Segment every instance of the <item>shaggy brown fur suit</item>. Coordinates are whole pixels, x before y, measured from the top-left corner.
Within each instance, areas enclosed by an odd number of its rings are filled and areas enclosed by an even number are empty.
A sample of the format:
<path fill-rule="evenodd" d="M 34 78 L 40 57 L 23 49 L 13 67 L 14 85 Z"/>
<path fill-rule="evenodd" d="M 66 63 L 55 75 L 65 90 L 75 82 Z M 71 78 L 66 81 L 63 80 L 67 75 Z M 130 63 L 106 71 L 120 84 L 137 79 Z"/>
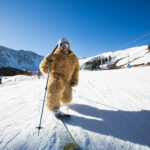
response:
<path fill-rule="evenodd" d="M 72 51 L 71 52 L 70 54 L 65 54 L 59 49 L 61 48 L 57 48 L 55 52 L 51 55 L 46 56 L 42 62 L 41 61 L 40 68 L 41 72 L 46 74 L 47 72 L 48 74 L 48 69 L 50 65 L 49 63 L 51 58 L 53 61 L 51 67 L 50 74 L 49 83 L 48 81 L 47 98 L 47 106 L 51 112 L 54 109 L 59 109 L 60 107 L 60 102 L 67 103 L 71 102 L 72 98 L 72 88 L 71 83 L 74 82 L 74 85 L 72 86 L 76 86 L 78 84 L 79 74 L 79 64 L 78 59 Z"/>

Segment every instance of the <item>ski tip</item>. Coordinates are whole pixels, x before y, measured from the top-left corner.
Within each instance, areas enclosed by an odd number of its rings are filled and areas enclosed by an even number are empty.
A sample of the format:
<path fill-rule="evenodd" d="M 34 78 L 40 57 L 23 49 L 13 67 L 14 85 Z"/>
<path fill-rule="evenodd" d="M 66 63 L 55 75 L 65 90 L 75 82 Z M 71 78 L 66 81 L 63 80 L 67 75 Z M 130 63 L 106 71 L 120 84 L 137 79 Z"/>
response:
<path fill-rule="evenodd" d="M 72 143 L 65 145 L 63 149 L 64 150 L 80 150 L 80 148 L 77 144 L 73 144 Z"/>

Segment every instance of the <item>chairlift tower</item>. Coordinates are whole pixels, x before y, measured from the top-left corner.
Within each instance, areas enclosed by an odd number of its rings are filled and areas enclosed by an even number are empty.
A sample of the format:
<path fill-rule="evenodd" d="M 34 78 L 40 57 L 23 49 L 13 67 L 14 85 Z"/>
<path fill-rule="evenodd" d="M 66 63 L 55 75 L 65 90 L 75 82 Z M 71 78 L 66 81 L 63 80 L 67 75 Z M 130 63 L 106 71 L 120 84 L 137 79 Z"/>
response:
<path fill-rule="evenodd" d="M 103 57 L 99 58 L 101 59 L 101 68 L 103 68 Z"/>
<path fill-rule="evenodd" d="M 128 54 L 128 61 L 127 68 L 130 68 L 130 61 L 129 52 Z"/>

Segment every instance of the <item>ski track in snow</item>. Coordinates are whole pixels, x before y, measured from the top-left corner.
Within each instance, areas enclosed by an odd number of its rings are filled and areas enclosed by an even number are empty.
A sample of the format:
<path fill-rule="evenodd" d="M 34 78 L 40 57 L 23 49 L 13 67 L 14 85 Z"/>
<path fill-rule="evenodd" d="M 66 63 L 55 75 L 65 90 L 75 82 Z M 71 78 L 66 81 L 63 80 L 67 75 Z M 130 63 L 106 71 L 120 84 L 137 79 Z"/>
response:
<path fill-rule="evenodd" d="M 61 110 L 72 115 L 72 119 L 66 122 L 69 130 L 78 144 L 79 144 L 82 150 L 150 150 L 150 100 L 150 77 L 149 79 L 150 71 L 150 67 L 143 68 L 129 69 L 103 71 L 80 71 L 80 81 L 78 87 L 73 88 L 73 99 L 72 103 L 66 106 L 62 105 Z M 42 124 L 43 129 L 40 130 L 40 136 L 37 135 L 38 133 L 36 128 L 39 124 L 41 109 L 43 100 L 46 81 L 46 78 L 40 79 L 23 76 L 16 76 L 15 78 L 11 78 L 5 82 L 0 86 L 0 108 L 1 112 L 0 119 L 0 149 L 9 150 L 60 150 L 65 132 L 60 133 L 61 127 L 54 125 L 58 123 L 50 114 L 49 110 L 45 106 Z"/>

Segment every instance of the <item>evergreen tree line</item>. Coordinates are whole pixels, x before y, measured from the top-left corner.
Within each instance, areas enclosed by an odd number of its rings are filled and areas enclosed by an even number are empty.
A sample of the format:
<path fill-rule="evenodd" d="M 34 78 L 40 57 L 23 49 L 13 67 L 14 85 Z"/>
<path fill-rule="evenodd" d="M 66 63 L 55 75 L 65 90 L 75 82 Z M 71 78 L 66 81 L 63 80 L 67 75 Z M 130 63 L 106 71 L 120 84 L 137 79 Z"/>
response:
<path fill-rule="evenodd" d="M 107 57 L 98 57 L 97 59 L 87 62 L 86 65 L 85 69 L 96 69 L 100 67 L 100 65 L 101 65 L 111 62 L 112 58 L 111 56 Z"/>

